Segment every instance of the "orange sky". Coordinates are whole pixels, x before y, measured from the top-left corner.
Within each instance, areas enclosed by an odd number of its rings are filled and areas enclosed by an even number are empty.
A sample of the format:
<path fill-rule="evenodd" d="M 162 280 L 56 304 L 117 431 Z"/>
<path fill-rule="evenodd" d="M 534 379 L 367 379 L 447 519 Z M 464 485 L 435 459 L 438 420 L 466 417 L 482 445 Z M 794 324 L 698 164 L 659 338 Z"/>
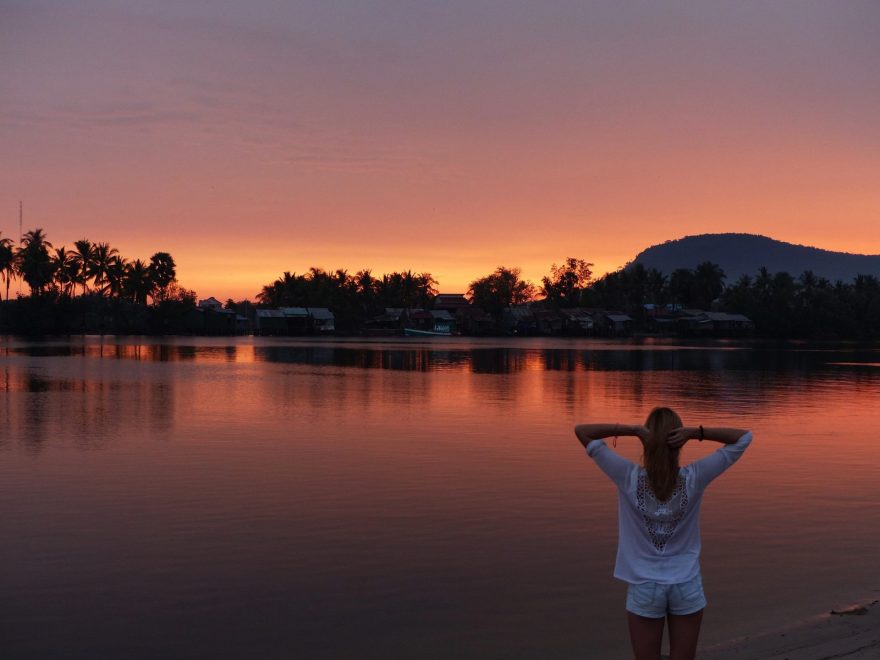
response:
<path fill-rule="evenodd" d="M 753 232 L 830 249 L 880 254 L 880 78 L 875 74 L 880 55 L 880 5 L 868 2 L 829 3 L 782 0 L 772 3 L 630 3 L 398 2 L 104 2 L 10 2 L 0 5 L 0 136 L 0 232 L 17 235 L 18 201 L 24 200 L 26 228 L 42 226 L 57 247 L 82 237 L 109 241 L 130 259 L 168 250 L 176 257 L 180 282 L 203 297 L 250 297 L 285 270 L 301 272 L 309 267 L 430 271 L 445 291 L 458 291 L 499 265 L 518 266 L 535 282 L 566 255 L 592 260 L 598 273 L 619 267 L 648 245 L 689 234 L 722 231 Z"/>

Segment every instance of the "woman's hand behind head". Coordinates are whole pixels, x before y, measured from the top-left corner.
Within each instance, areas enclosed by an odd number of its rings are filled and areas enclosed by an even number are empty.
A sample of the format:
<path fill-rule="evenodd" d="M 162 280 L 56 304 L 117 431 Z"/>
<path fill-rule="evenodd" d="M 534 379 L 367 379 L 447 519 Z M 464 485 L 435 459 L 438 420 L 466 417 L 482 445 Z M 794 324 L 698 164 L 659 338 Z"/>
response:
<path fill-rule="evenodd" d="M 687 441 L 696 437 L 694 433 L 694 429 L 687 427 L 680 427 L 670 431 L 667 437 L 667 442 L 670 447 L 675 448 L 681 448 Z"/>

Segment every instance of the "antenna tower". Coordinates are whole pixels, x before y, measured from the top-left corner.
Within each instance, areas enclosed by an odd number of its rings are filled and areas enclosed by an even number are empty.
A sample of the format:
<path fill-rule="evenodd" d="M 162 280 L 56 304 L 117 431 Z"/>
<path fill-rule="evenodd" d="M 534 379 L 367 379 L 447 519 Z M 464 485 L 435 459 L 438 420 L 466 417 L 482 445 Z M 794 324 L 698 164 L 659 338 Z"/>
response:
<path fill-rule="evenodd" d="M 23 243 L 23 226 L 22 222 L 23 214 L 23 203 L 20 199 L 19 218 L 20 240 L 19 244 L 20 248 Z M 19 277 L 18 288 L 18 293 L 20 297 L 21 291 L 21 277 Z"/>

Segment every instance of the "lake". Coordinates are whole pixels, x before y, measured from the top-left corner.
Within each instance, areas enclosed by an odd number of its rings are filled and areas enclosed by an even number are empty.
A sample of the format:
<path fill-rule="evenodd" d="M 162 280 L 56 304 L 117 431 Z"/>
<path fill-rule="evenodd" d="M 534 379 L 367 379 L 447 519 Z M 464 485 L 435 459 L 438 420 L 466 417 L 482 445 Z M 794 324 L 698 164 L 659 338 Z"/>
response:
<path fill-rule="evenodd" d="M 818 613 L 862 597 L 876 597 L 879 508 L 877 430 L 880 426 L 880 351 L 867 347 L 530 339 L 409 341 L 91 337 L 38 343 L 0 337 L 0 590 L 0 640 L 5 658 L 628 658 L 623 585 L 611 578 L 616 546 L 616 494 L 572 434 L 575 422 L 641 422 L 654 405 L 671 405 L 690 424 L 751 427 L 756 437 L 745 457 L 710 487 L 703 505 L 703 569 L 708 601 L 701 639 L 705 645 Z M 719 445 L 691 443 L 684 450 L 683 463 L 701 457 Z M 638 461 L 637 440 L 621 438 L 617 450 Z"/>

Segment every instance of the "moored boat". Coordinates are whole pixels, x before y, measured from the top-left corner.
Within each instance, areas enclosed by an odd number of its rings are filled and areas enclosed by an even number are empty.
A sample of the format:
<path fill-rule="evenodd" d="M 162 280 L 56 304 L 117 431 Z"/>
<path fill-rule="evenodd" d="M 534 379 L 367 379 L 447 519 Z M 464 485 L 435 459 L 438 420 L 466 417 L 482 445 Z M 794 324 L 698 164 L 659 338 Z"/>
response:
<path fill-rule="evenodd" d="M 404 336 L 423 337 L 448 337 L 452 336 L 452 332 L 443 332 L 422 330 L 411 328 L 404 328 Z"/>

